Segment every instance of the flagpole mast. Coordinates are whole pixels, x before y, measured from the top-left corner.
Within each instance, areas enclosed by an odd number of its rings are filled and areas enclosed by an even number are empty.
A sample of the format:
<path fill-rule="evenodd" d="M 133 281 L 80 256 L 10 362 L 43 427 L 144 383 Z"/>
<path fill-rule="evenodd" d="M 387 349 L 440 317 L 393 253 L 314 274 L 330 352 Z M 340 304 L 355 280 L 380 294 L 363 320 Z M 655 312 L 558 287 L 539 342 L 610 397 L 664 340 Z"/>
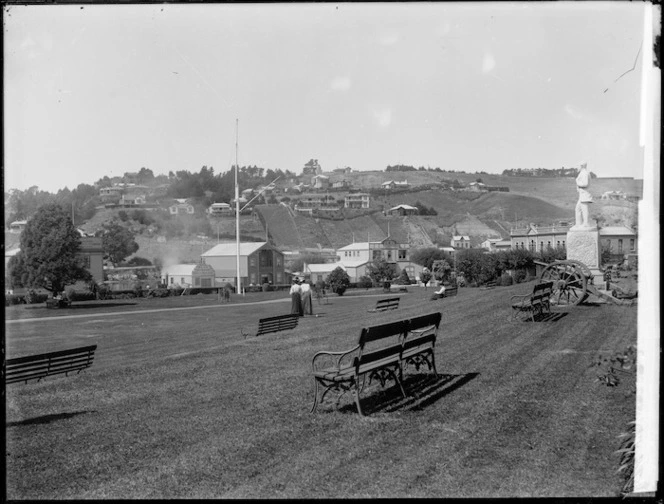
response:
<path fill-rule="evenodd" d="M 236 213 L 236 272 L 237 276 L 236 285 L 236 293 L 238 294 L 242 293 L 240 266 L 240 228 L 239 219 L 240 215 L 239 198 L 238 173 L 238 139 L 239 119 L 236 118 L 236 140 L 235 149 L 236 153 L 235 166 L 235 191 Z"/>

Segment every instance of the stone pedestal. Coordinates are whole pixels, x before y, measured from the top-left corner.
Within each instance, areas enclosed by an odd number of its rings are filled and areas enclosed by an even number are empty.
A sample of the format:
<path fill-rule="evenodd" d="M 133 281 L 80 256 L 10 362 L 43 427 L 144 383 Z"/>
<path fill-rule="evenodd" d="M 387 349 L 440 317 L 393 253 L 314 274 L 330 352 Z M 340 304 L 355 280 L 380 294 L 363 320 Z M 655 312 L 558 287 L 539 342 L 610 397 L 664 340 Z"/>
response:
<path fill-rule="evenodd" d="M 566 245 L 567 259 L 580 261 L 586 265 L 590 270 L 594 278 L 594 285 L 600 285 L 603 280 L 603 274 L 600 270 L 601 258 L 601 249 L 599 231 L 597 227 L 586 227 L 574 226 L 568 231 Z"/>

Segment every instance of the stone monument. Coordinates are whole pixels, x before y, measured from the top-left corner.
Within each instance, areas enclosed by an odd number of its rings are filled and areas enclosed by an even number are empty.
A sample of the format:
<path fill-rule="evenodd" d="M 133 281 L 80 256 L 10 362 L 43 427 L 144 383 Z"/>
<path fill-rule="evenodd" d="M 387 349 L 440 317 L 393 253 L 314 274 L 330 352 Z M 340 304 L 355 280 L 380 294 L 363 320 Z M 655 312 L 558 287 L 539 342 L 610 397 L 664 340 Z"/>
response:
<path fill-rule="evenodd" d="M 592 196 L 589 190 L 591 177 L 587 169 L 587 163 L 583 163 L 576 178 L 578 199 L 575 210 L 576 224 L 570 228 L 567 234 L 567 259 L 580 261 L 589 268 L 594 278 L 598 280 L 597 285 L 600 285 L 603 275 L 600 270 L 601 252 L 598 224 L 589 224 L 589 207 L 593 200 Z"/>

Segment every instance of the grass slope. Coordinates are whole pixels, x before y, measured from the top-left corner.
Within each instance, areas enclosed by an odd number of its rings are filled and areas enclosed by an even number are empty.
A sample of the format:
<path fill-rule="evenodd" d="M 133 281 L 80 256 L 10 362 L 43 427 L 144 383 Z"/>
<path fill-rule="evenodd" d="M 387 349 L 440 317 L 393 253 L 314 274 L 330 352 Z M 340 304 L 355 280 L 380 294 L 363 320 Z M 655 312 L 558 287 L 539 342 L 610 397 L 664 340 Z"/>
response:
<path fill-rule="evenodd" d="M 355 292 L 314 307 L 320 318 L 304 317 L 296 330 L 244 340 L 239 328 L 255 329 L 258 318 L 287 312 L 290 300 L 282 293 L 262 293 L 234 299 L 231 304 L 219 305 L 213 296 L 139 300 L 124 306 L 81 304 L 79 309 L 56 311 L 30 306 L 7 307 L 7 357 L 95 343 L 99 346 L 94 366 L 80 375 L 50 378 L 38 383 L 9 385 L 6 394 L 6 495 L 10 499 L 240 498 L 618 496 L 622 481 L 617 473 L 619 436 L 636 412 L 629 381 L 611 389 L 598 383 L 590 365 L 598 354 L 610 354 L 636 342 L 636 308 L 607 305 L 578 306 L 545 322 L 509 323 L 508 297 L 532 289 L 531 283 L 485 291 L 463 288 L 457 297 L 429 302 L 431 292 L 413 288 L 402 296 L 400 309 L 382 314 L 366 313 L 378 297 Z M 332 398 L 314 415 L 309 414 L 312 400 L 311 358 L 319 350 L 341 350 L 354 345 L 361 327 L 435 311 L 443 310 L 443 322 L 435 352 L 439 376 L 409 368 L 404 379 L 409 398 L 374 383 L 362 395 L 368 419 L 359 418 L 348 394 L 336 409 Z"/>

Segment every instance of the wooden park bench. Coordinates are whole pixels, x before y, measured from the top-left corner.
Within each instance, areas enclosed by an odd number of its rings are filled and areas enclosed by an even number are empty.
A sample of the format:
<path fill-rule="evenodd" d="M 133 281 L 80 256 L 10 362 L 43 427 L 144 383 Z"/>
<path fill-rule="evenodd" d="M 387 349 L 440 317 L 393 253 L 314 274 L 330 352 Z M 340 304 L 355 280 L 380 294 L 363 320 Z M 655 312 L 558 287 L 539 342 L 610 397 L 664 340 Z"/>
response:
<path fill-rule="evenodd" d="M 311 410 L 312 414 L 331 389 L 338 393 L 337 405 L 344 393 L 354 390 L 357 409 L 360 416 L 364 416 L 360 404 L 360 392 L 364 389 L 367 376 L 370 384 L 373 378 L 377 378 L 383 387 L 388 379 L 394 379 L 405 399 L 406 394 L 402 384 L 404 366 L 414 364 L 418 370 L 425 363 L 436 372 L 434 353 L 436 336 L 442 315 L 438 312 L 423 316 L 362 329 L 356 346 L 349 350 L 337 352 L 322 351 L 315 354 L 312 361 L 314 384 L 314 402 Z M 319 386 L 323 389 L 319 402 Z"/>
<path fill-rule="evenodd" d="M 250 335 L 258 336 L 269 333 L 293 329 L 297 326 L 299 318 L 298 314 L 289 314 L 283 315 L 260 319 L 258 325 L 258 329 L 256 333 L 245 332 L 242 328 L 241 332 L 244 338 Z"/>
<path fill-rule="evenodd" d="M 445 285 L 445 292 L 442 294 L 440 294 L 434 293 L 434 295 L 429 299 L 434 300 L 442 299 L 444 298 L 453 296 L 457 296 L 458 292 L 458 286 L 459 285 L 456 284 L 452 285 Z"/>
<path fill-rule="evenodd" d="M 384 298 L 377 301 L 375 307 L 367 311 L 369 312 L 381 312 L 394 309 L 398 309 L 399 305 L 400 297 L 394 298 Z"/>
<path fill-rule="evenodd" d="M 486 290 L 495 288 L 496 286 L 496 282 L 495 280 L 491 280 L 491 281 L 486 282 L 480 286 L 480 289 Z"/>
<path fill-rule="evenodd" d="M 541 315 L 545 310 L 550 313 L 550 299 L 553 289 L 553 282 L 542 282 L 535 285 L 531 294 L 511 296 L 510 300 L 512 312 L 512 320 L 518 320 L 523 313 L 530 314 L 532 321 L 535 322 L 535 314 Z"/>
<path fill-rule="evenodd" d="M 46 307 L 50 309 L 57 308 L 69 308 L 71 305 L 71 301 L 68 299 L 64 299 L 48 298 L 46 301 Z"/>
<path fill-rule="evenodd" d="M 5 378 L 5 383 L 26 382 L 33 379 L 40 380 L 45 377 L 53 375 L 74 372 L 78 373 L 92 365 L 97 344 L 83 347 L 10 359 L 6 359 Z"/>

